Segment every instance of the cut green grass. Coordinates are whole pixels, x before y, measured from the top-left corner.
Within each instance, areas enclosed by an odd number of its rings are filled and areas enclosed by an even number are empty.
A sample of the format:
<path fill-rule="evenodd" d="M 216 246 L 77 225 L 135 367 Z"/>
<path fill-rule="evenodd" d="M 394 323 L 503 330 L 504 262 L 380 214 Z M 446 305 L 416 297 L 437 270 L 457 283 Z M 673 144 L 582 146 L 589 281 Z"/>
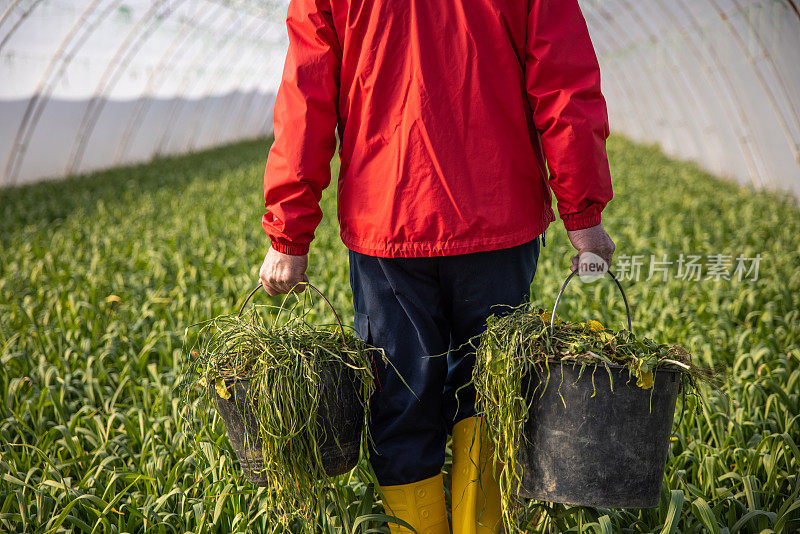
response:
<path fill-rule="evenodd" d="M 186 354 L 187 360 L 180 380 L 190 423 L 197 420 L 195 407 L 205 411 L 216 405 L 226 419 L 228 436 L 241 462 L 247 464 L 253 479 L 266 488 L 265 499 L 267 517 L 274 523 L 312 533 L 320 526 L 329 526 L 328 511 L 341 519 L 347 516 L 346 507 L 338 506 L 339 501 L 324 498 L 336 492 L 336 481 L 327 476 L 325 455 L 334 474 L 352 468 L 348 463 L 349 452 L 367 454 L 368 432 L 368 402 L 374 390 L 373 358 L 382 358 L 382 352 L 367 346 L 341 325 L 318 325 L 307 322 L 303 312 L 309 305 L 308 291 L 292 305 L 285 303 L 280 307 L 257 306 L 237 314 L 222 315 L 195 326 L 197 339 Z M 203 430 L 201 422 L 195 430 L 199 435 Z"/>
<path fill-rule="evenodd" d="M 529 414 L 534 403 L 542 403 L 549 388 L 554 388 L 568 414 L 585 406 L 567 405 L 561 393 L 564 377 L 558 370 L 560 366 L 575 366 L 582 385 L 592 393 L 588 402 L 592 402 L 598 390 L 618 391 L 628 383 L 633 387 L 654 391 L 656 373 L 661 369 L 681 372 L 681 381 L 693 394 L 696 382 L 717 383 L 718 373 L 712 370 L 697 367 L 686 350 L 681 347 L 657 343 L 651 339 L 638 337 L 629 330 L 609 331 L 595 319 L 577 323 L 557 320 L 551 324 L 551 313 L 532 304 L 524 304 L 488 318 L 486 330 L 470 342 L 476 349 L 476 363 L 473 374 L 478 415 L 483 418 L 501 468 L 500 475 L 501 501 L 506 532 L 524 532 L 520 519 L 525 517 L 518 494 L 523 485 L 523 462 L 519 461 L 518 451 L 527 447 L 524 443 Z M 590 423 L 582 427 L 586 433 L 595 431 Z M 615 381 L 612 367 L 622 368 Z M 585 436 L 589 443 L 597 437 Z"/>
<path fill-rule="evenodd" d="M 263 210 L 262 175 L 269 142 L 258 141 L 64 181 L 0 191 L 0 532 L 283 532 L 267 515 L 265 490 L 252 487 L 242 478 L 219 417 L 213 410 L 199 410 L 190 427 L 175 386 L 182 359 L 183 332 L 187 326 L 232 311 L 257 280 L 257 272 L 268 245 L 259 223 Z M 729 372 L 720 394 L 707 394 L 702 406 L 689 397 L 683 420 L 672 437 L 660 507 L 652 510 L 605 510 L 530 503 L 527 517 L 539 532 L 795 532 L 800 527 L 800 216 L 794 201 L 716 180 L 689 164 L 673 162 L 654 149 L 613 137 L 609 145 L 616 197 L 604 212 L 604 223 L 617 245 L 617 257 L 639 255 L 678 262 L 680 254 L 762 256 L 758 281 L 676 279 L 677 263 L 665 282 L 657 272 L 649 281 L 647 268 L 638 282 L 623 281 L 633 308 L 635 333 L 686 347 L 703 366 L 727 365 Z M 324 219 L 311 249 L 309 277 L 350 323 L 352 319 L 346 250 L 339 240 L 335 216 L 335 187 L 323 196 Z M 324 531 L 388 532 L 373 483 L 364 465 L 335 482 L 335 491 L 324 497 L 348 512 L 343 518 L 330 511 Z M 574 284 L 558 313 L 565 320 L 597 319 L 607 326 L 622 325 L 623 303 L 608 284 Z M 571 250 L 560 222 L 549 229 L 531 294 L 536 305 L 549 308 L 569 269 Z M 332 317 L 320 301 L 308 312 L 310 322 L 332 323 Z"/>

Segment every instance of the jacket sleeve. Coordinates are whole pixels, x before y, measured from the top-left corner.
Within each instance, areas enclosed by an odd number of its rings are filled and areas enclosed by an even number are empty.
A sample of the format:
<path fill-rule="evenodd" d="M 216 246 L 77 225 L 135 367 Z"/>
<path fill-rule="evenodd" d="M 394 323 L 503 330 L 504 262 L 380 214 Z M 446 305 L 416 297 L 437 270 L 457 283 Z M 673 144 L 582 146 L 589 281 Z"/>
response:
<path fill-rule="evenodd" d="M 265 206 L 267 210 L 262 219 L 262 227 L 269 237 L 273 248 L 282 253 L 294 255 L 306 254 L 322 215 L 319 203 L 323 191 L 330 183 L 330 162 L 335 150 L 341 52 L 328 2 L 324 0 L 292 0 L 288 8 L 287 21 L 289 44 L 281 82 L 276 98 L 274 115 L 275 139 L 269 154 L 264 175 Z"/>
<path fill-rule="evenodd" d="M 612 197 L 612 190 L 606 148 L 606 140 L 609 134 L 606 104 L 601 92 L 599 67 L 583 16 L 576 0 L 531 0 L 528 21 L 525 68 L 527 95 L 532 108 L 534 125 L 539 132 L 550 173 L 550 186 L 556 196 L 558 210 L 567 230 L 583 229 L 600 223 L 602 210 Z"/>

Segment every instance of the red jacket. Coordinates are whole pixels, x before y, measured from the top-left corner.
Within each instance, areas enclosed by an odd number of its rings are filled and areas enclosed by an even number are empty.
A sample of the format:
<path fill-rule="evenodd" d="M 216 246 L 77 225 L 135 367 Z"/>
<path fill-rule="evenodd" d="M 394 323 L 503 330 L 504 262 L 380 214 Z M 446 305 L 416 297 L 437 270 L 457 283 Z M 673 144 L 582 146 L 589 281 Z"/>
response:
<path fill-rule="evenodd" d="M 355 251 L 380 257 L 413 257 L 450 255 L 511 247 L 533 239 L 555 218 L 550 205 L 550 188 L 555 194 L 561 216 L 568 231 L 599 224 L 602 210 L 612 195 L 605 143 L 609 131 L 597 60 L 576 0 L 292 0 L 287 15 L 289 46 L 275 108 L 275 139 L 266 164 L 264 228 L 276 250 L 297 256 L 306 253 L 322 216 L 318 200 L 330 181 L 330 163 L 339 137 L 338 213 L 344 245 Z"/>

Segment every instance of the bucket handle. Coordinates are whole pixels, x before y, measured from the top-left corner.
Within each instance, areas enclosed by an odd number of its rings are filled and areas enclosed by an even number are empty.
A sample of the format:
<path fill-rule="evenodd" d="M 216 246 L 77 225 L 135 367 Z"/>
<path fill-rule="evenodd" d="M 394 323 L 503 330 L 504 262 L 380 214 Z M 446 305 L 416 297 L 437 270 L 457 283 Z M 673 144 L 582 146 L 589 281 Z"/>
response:
<path fill-rule="evenodd" d="M 563 294 L 569 282 L 578 272 L 577 268 L 571 272 L 564 282 L 556 298 L 551 316 L 550 325 L 550 330 L 551 336 L 554 332 L 554 327 L 556 316 L 556 312 Z M 614 274 L 608 269 L 607 273 L 615 283 L 621 294 L 625 305 L 627 318 L 628 331 L 632 332 L 631 315 L 630 309 L 627 297 L 620 283 Z"/>
<path fill-rule="evenodd" d="M 317 288 L 309 282 L 304 282 L 301 284 L 316 292 L 326 303 L 332 312 L 339 326 L 343 344 L 346 348 L 347 346 L 346 338 L 343 324 L 338 314 L 333 306 L 326 296 Z M 241 316 L 247 304 L 257 291 L 263 287 L 260 281 L 259 281 L 258 285 L 250 292 L 242 304 L 237 314 L 237 318 Z"/>

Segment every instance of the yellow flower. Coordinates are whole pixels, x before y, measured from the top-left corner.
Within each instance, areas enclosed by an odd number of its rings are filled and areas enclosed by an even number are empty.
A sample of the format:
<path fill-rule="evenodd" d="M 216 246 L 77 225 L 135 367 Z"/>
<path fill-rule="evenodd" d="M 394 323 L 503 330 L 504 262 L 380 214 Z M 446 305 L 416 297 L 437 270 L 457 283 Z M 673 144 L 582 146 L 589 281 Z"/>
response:
<path fill-rule="evenodd" d="M 218 378 L 215 383 L 216 392 L 221 398 L 226 399 L 230 399 L 231 395 L 226 386 L 224 379 Z"/>
<path fill-rule="evenodd" d="M 654 385 L 654 379 L 652 370 L 641 372 L 637 380 L 637 385 L 643 389 L 651 389 Z"/>
<path fill-rule="evenodd" d="M 552 316 L 551 312 L 547 311 L 544 311 L 540 316 L 543 321 L 547 323 L 549 323 L 551 320 Z"/>
<path fill-rule="evenodd" d="M 585 324 L 587 325 L 592 332 L 599 332 L 604 330 L 604 329 L 603 325 L 599 322 L 595 320 L 588 320 Z"/>

